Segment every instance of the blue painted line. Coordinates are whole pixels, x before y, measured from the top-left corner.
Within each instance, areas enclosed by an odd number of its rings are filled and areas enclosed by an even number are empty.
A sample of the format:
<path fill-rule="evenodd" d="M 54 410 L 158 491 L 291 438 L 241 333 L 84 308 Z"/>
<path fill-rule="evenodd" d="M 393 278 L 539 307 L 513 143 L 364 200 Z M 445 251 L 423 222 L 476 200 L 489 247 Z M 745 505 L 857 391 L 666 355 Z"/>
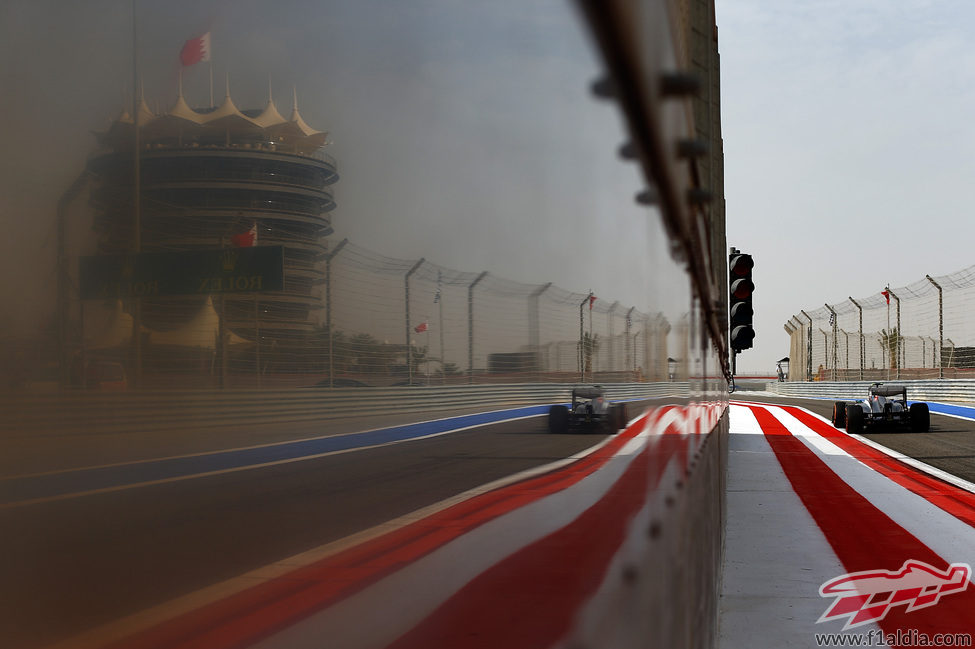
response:
<path fill-rule="evenodd" d="M 374 430 L 278 444 L 256 448 L 230 450 L 186 457 L 155 460 L 129 464 L 73 470 L 53 474 L 23 477 L 0 481 L 0 504 L 8 504 L 24 501 L 169 479 L 190 477 L 195 475 L 329 453 L 403 441 L 469 427 L 488 424 L 519 417 L 547 414 L 549 405 L 541 405 L 468 415 Z"/>
<path fill-rule="evenodd" d="M 933 413 L 950 415 L 968 419 L 975 420 L 975 407 L 970 407 L 944 403 L 932 402 L 927 402 L 929 407 L 929 411 Z M 914 403 L 912 400 L 908 403 Z"/>

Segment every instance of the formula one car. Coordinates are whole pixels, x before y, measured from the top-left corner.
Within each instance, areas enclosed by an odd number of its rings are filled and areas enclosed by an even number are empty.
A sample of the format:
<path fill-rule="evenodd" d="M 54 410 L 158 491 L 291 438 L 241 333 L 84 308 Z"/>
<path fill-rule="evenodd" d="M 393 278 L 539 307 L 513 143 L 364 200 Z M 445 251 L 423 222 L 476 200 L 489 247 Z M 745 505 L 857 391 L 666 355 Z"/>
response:
<path fill-rule="evenodd" d="M 930 427 L 930 416 L 928 404 L 919 402 L 908 405 L 906 387 L 902 385 L 875 383 L 870 386 L 868 398 L 850 403 L 843 401 L 834 402 L 832 422 L 836 428 L 845 428 L 850 434 L 863 432 L 865 428 L 878 428 L 884 426 L 909 426 L 913 432 L 927 432 Z"/>
<path fill-rule="evenodd" d="M 572 430 L 598 430 L 614 433 L 625 427 L 627 420 L 625 403 L 612 404 L 605 398 L 603 388 L 599 385 L 590 387 L 578 387 L 573 389 L 571 407 L 559 404 L 550 407 L 548 422 L 549 431 L 555 433 L 563 433 Z"/>

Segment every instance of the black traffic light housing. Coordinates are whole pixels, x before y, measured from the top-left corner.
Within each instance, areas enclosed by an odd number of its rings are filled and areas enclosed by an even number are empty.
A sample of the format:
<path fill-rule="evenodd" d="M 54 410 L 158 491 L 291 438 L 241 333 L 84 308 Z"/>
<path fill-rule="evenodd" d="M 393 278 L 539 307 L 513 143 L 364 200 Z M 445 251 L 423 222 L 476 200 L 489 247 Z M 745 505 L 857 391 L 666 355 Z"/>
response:
<path fill-rule="evenodd" d="M 734 251 L 729 256 L 729 307 L 730 347 L 736 352 L 752 348 L 755 335 L 753 324 L 752 296 L 754 289 L 754 284 L 752 280 L 752 273 L 754 262 L 751 255 Z"/>

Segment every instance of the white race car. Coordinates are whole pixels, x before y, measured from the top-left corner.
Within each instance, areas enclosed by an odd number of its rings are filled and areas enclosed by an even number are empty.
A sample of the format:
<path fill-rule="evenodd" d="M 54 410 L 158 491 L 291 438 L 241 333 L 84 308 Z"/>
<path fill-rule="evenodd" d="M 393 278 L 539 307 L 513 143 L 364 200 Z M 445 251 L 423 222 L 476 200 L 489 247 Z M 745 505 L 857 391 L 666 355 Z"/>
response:
<path fill-rule="evenodd" d="M 605 397 L 601 385 L 591 387 L 578 387 L 573 389 L 571 406 L 558 404 L 551 406 L 548 419 L 549 430 L 554 433 L 568 432 L 573 429 L 600 429 L 606 432 L 616 432 L 626 426 L 627 420 L 625 403 L 611 403 Z"/>
<path fill-rule="evenodd" d="M 922 402 L 918 402 L 908 405 L 906 387 L 902 385 L 875 383 L 870 386 L 868 398 L 852 402 L 838 401 L 834 403 L 832 421 L 834 427 L 843 428 L 851 434 L 863 432 L 867 428 L 878 428 L 884 426 L 909 426 L 913 432 L 927 432 L 930 428 L 930 415 L 928 405 Z"/>

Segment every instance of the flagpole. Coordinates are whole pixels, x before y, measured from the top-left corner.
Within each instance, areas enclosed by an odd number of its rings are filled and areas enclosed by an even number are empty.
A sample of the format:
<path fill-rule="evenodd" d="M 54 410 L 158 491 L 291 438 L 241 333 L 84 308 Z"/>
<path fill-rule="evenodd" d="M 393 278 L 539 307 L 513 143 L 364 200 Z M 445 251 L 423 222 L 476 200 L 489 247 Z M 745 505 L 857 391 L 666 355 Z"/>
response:
<path fill-rule="evenodd" d="M 214 104 L 213 95 L 213 77 L 212 60 L 208 61 L 209 65 L 209 70 L 210 92 L 210 108 L 213 108 Z"/>

